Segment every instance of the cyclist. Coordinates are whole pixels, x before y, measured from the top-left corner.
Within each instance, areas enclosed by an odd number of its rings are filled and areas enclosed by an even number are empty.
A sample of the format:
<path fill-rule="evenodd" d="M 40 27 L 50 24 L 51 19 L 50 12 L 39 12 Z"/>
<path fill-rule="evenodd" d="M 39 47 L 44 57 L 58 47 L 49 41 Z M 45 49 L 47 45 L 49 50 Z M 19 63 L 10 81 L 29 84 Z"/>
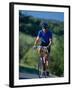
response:
<path fill-rule="evenodd" d="M 48 47 L 47 50 L 48 50 L 48 57 L 49 57 L 49 55 L 51 50 L 51 43 L 52 43 L 52 32 L 49 30 L 48 25 L 47 23 L 44 22 L 44 23 L 42 23 L 42 30 L 39 30 L 36 40 L 35 39 L 34 48 L 40 42 L 40 44 L 41 46 L 47 46 Z M 48 68 L 48 60 L 46 60 L 46 68 Z M 38 51 L 41 54 L 41 52 L 42 51 L 41 48 Z M 48 74 L 48 71 L 47 74 Z M 48 58 L 48 59 L 50 59 Z"/>

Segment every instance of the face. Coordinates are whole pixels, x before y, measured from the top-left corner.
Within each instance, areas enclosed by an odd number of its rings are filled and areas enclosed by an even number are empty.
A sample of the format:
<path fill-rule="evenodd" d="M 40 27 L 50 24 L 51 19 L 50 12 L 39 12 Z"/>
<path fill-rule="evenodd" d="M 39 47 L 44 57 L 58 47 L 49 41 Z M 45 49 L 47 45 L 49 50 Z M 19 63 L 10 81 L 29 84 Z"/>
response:
<path fill-rule="evenodd" d="M 48 28 L 42 28 L 43 31 L 46 32 L 48 31 Z"/>

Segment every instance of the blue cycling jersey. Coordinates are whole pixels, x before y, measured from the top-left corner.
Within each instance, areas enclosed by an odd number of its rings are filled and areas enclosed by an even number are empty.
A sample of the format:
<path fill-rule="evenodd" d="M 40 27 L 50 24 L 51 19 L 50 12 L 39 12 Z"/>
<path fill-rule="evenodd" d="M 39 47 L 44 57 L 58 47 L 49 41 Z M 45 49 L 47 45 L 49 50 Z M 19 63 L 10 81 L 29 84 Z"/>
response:
<path fill-rule="evenodd" d="M 49 39 L 52 39 L 52 33 L 49 29 L 47 32 L 45 32 L 42 30 L 41 29 L 38 33 L 39 38 L 41 38 L 41 42 L 49 44 Z"/>

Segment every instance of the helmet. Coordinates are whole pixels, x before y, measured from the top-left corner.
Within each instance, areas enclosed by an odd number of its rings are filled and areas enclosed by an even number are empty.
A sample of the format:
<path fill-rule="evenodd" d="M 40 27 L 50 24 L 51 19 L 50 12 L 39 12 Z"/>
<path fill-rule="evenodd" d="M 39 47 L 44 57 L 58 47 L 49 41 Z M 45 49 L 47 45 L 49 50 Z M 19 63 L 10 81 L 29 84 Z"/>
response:
<path fill-rule="evenodd" d="M 42 27 L 46 29 L 47 27 L 48 29 L 48 24 L 44 22 L 43 24 L 42 22 Z"/>

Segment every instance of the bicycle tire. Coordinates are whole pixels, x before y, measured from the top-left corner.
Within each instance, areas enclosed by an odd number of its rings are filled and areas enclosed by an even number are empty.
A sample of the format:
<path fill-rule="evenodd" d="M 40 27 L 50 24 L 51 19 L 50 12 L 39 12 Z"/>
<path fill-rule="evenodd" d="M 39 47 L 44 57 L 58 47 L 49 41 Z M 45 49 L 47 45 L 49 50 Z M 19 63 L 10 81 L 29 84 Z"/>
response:
<path fill-rule="evenodd" d="M 38 66 L 38 74 L 39 78 L 42 78 L 43 74 L 43 62 L 40 60 L 39 59 Z"/>

